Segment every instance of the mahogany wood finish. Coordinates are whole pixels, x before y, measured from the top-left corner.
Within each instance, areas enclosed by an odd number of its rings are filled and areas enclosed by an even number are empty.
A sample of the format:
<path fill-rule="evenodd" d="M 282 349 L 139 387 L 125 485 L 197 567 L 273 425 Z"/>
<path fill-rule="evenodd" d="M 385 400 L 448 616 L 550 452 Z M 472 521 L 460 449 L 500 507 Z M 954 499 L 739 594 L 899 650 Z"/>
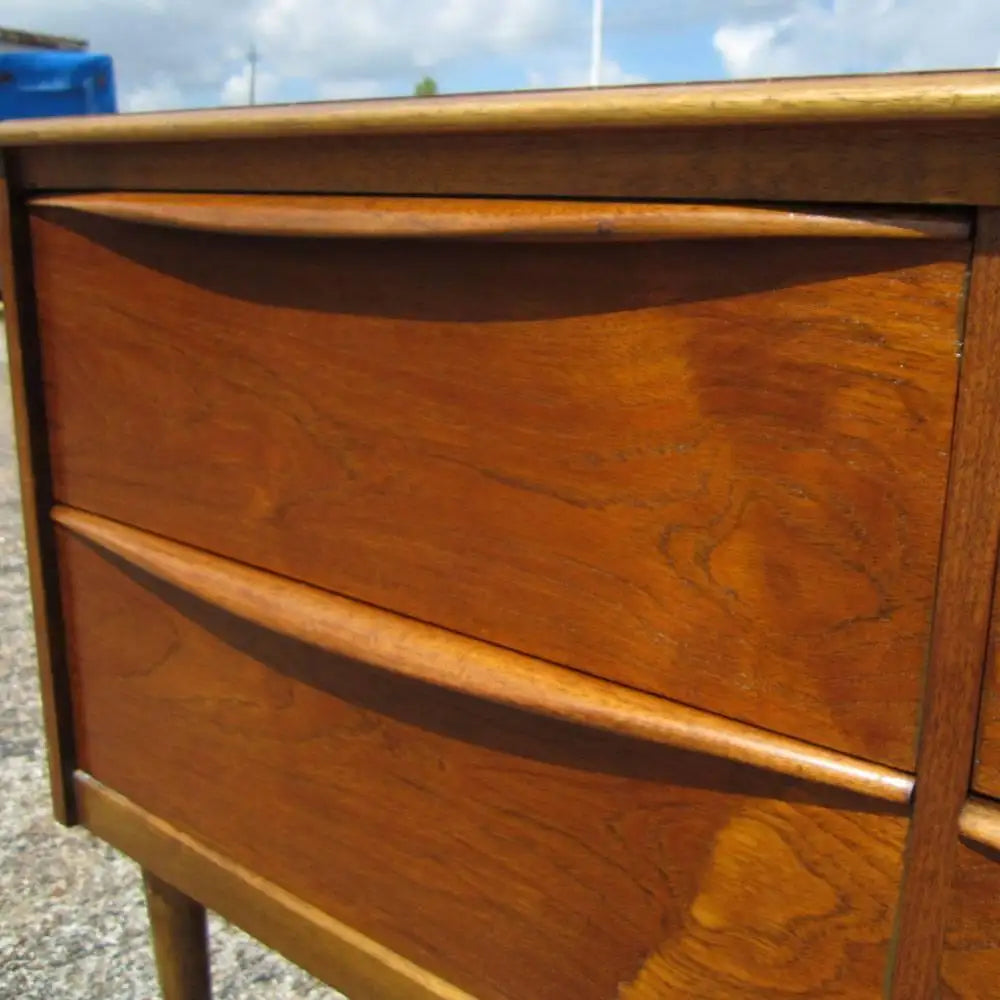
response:
<path fill-rule="evenodd" d="M 969 248 L 960 241 L 710 240 L 596 246 L 242 238 L 128 224 L 55 208 L 37 208 L 32 227 L 57 500 L 500 645 L 894 767 L 911 768 L 943 503 L 956 375 L 955 333 Z"/>
<path fill-rule="evenodd" d="M 210 1000 L 211 992 L 209 959 L 207 945 L 206 913 L 203 907 L 171 885 L 146 870 L 143 877 L 152 938 L 163 1000 Z"/>
<path fill-rule="evenodd" d="M 373 669 L 255 627 L 66 535 L 60 538 L 83 768 L 104 784 L 296 896 L 483 1000 L 551 998 L 756 997 L 875 994 L 884 972 L 906 821 L 890 806 L 691 753 L 653 746 L 495 706 Z"/>
<path fill-rule="evenodd" d="M 135 567 L 211 605 L 254 624 L 334 654 L 349 657 L 424 682 L 526 711 L 642 740 L 715 756 L 892 802 L 907 803 L 913 786 L 910 775 L 769 733 L 707 713 L 474 640 L 253 569 L 78 511 L 58 507 L 53 514 L 58 523 Z"/>
<path fill-rule="evenodd" d="M 653 204 L 556 201 L 552 202 L 476 199 L 446 200 L 390 197 L 230 195 L 115 192 L 98 194 L 55 195 L 34 199 L 34 206 L 61 208 L 126 221 L 215 232 L 294 237 L 344 237 L 542 241 L 630 241 L 674 239 L 721 239 L 765 237 L 932 239 L 962 240 L 970 237 L 970 221 L 964 213 L 803 209 L 741 205 Z"/>
<path fill-rule="evenodd" d="M 955 421 L 954 440 L 917 763 L 917 788 L 899 916 L 899 941 L 895 954 L 893 993 L 895 1000 L 929 1000 L 937 993 L 937 969 L 943 931 L 945 900 L 950 886 L 960 810 L 968 793 L 1000 535 L 1000 399 L 996 389 L 1000 382 L 1000 210 L 980 211 L 962 348 L 962 373 Z"/>
<path fill-rule="evenodd" d="M 995 645 L 991 642 L 991 651 L 989 665 L 989 672 L 984 694 L 973 786 L 978 793 L 1000 798 L 1000 673 Z"/>
<path fill-rule="evenodd" d="M 1000 971 L 1000 667 L 989 634 L 1000 530 L 1000 74 L 987 72 L 467 97 L 1 124 L 3 283 L 56 810 L 119 847 L 147 870 L 167 993 L 207 995 L 201 906 L 214 908 L 356 1000 L 824 1000 L 993 1000 Z"/>

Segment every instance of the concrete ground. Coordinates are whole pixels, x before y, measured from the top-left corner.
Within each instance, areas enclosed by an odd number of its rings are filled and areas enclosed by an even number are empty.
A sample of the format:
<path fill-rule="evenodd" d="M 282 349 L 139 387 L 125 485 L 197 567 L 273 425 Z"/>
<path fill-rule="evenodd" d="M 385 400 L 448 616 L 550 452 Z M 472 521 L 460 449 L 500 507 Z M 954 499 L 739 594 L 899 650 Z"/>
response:
<path fill-rule="evenodd" d="M 64 830 L 51 817 L 40 714 L 11 421 L 5 341 L 0 321 L 0 1000 L 80 1000 L 99 997 L 114 1000 L 152 1000 L 159 996 L 147 935 L 148 929 L 137 866 L 81 829 Z M 259 998 L 316 1000 L 336 998 L 336 994 L 214 916 L 211 931 L 214 996 L 220 1000 Z"/>

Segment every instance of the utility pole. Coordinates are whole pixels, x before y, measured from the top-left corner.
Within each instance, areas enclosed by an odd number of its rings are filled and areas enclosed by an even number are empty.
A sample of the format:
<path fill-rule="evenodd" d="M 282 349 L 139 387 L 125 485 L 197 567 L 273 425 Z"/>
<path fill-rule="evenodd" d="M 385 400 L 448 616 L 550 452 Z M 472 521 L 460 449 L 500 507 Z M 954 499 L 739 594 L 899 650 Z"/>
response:
<path fill-rule="evenodd" d="M 600 77 L 602 57 L 603 11 L 603 0 L 592 0 L 592 26 L 591 47 L 590 86 L 597 88 L 600 84 Z"/>
<path fill-rule="evenodd" d="M 257 49 L 255 43 L 251 43 L 250 47 L 247 53 L 247 58 L 249 65 L 249 105 L 255 105 L 256 77 L 256 70 L 259 59 L 259 54 Z"/>

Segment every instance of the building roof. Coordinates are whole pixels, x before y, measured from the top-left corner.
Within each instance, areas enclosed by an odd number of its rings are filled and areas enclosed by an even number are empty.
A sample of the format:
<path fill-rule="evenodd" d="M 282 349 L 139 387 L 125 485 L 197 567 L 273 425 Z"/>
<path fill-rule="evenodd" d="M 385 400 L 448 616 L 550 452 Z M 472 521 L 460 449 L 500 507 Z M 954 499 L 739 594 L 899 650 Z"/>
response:
<path fill-rule="evenodd" d="M 10 46 L 28 49 L 43 49 L 67 51 L 82 51 L 88 49 L 88 44 L 86 40 L 73 37 L 59 36 L 30 31 L 0 27 L 0 46 Z"/>

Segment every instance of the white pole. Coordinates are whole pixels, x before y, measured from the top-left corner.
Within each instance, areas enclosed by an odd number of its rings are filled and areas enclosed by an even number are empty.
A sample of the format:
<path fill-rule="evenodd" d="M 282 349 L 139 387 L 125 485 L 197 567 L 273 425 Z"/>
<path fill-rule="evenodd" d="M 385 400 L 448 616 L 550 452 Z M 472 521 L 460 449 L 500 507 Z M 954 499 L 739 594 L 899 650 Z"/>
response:
<path fill-rule="evenodd" d="M 249 103 L 251 106 L 256 104 L 256 70 L 259 57 L 255 44 L 251 43 L 247 56 L 249 64 Z"/>
<path fill-rule="evenodd" d="M 590 86 L 597 88 L 600 84 L 600 76 L 602 57 L 603 11 L 603 0 L 592 0 L 592 29 L 590 75 Z"/>

